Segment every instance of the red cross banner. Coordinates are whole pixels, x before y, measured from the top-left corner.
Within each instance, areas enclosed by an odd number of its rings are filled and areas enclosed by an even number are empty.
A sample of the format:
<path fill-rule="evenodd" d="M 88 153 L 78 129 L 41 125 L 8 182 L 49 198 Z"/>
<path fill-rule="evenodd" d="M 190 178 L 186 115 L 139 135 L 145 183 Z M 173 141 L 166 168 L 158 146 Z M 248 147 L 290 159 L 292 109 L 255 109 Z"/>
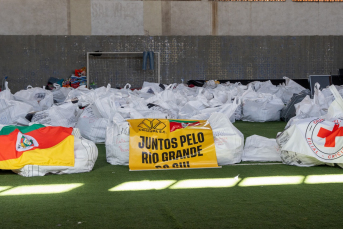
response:
<path fill-rule="evenodd" d="M 331 121 L 320 118 L 312 118 L 308 119 L 304 119 L 295 121 L 292 126 L 287 129 L 278 137 L 278 141 L 282 143 L 287 142 L 282 146 L 282 150 L 285 150 L 299 153 L 314 157 L 319 160 L 324 162 L 331 163 L 343 163 L 343 120 L 337 119 Z"/>

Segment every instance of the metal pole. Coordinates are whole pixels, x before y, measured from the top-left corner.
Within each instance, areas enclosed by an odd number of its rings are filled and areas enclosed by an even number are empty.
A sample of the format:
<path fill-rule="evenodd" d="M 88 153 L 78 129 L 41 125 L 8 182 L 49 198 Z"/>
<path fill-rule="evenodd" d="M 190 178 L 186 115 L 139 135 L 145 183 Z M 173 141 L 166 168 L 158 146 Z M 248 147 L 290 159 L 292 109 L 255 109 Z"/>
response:
<path fill-rule="evenodd" d="M 87 52 L 87 88 L 89 89 L 90 82 L 89 81 L 90 77 L 89 76 L 89 52 Z"/>
<path fill-rule="evenodd" d="M 161 83 L 160 70 L 160 52 L 158 52 L 158 83 L 160 84 Z"/>

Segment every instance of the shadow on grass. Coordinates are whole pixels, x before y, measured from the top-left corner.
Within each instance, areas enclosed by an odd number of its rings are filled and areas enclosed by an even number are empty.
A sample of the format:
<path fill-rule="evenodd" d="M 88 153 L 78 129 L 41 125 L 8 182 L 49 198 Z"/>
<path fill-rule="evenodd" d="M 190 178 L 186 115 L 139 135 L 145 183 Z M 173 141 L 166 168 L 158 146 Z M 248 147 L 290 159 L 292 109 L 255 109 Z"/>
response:
<path fill-rule="evenodd" d="M 3 175 L 17 175 L 15 173 L 10 170 L 1 170 L 0 168 L 0 176 Z"/>

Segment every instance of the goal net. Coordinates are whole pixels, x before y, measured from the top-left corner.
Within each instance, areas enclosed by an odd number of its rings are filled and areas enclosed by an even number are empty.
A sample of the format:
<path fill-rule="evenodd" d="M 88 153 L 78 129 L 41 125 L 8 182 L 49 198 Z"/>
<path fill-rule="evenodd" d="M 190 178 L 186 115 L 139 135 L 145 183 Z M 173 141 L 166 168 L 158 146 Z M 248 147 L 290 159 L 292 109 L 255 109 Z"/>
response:
<path fill-rule="evenodd" d="M 106 86 L 109 82 L 112 87 L 124 87 L 127 83 L 131 84 L 131 88 L 141 88 L 144 81 L 153 82 L 159 82 L 159 66 L 158 53 L 154 53 L 154 69 L 150 71 L 149 64 L 149 59 L 147 62 L 146 70 L 143 70 L 143 52 L 134 52 L 87 52 L 87 70 L 88 80 L 87 84 L 92 88 L 92 84 L 96 84 L 97 87 Z"/>

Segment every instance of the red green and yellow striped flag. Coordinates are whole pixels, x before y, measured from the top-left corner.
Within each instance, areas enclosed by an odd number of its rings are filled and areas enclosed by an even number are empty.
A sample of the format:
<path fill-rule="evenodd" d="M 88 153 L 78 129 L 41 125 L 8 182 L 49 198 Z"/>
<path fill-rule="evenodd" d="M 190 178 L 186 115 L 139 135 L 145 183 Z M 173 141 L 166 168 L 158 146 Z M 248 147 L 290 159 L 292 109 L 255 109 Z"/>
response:
<path fill-rule="evenodd" d="M 74 136 L 71 134 L 74 128 L 43 126 L 45 125 L 35 124 L 34 125 L 25 127 L 11 126 L 6 126 L 1 129 L 0 134 L 0 169 L 19 169 L 26 165 L 37 165 L 60 166 L 74 166 L 75 159 L 74 154 Z"/>

